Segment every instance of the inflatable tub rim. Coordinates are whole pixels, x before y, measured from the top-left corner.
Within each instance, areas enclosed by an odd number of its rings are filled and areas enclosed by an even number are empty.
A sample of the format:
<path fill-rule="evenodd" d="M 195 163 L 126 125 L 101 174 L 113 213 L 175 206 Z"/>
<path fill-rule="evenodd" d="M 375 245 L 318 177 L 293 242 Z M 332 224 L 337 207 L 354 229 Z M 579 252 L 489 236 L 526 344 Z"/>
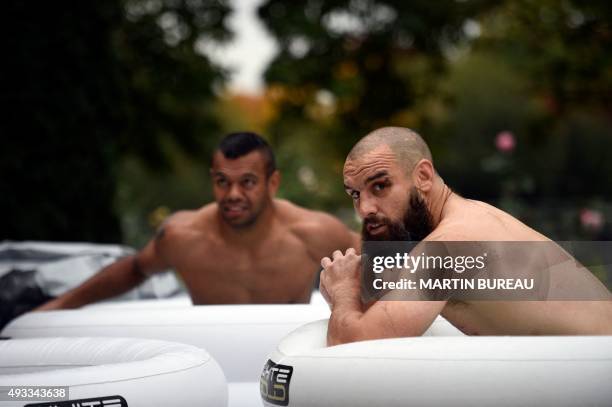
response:
<path fill-rule="evenodd" d="M 11 352 L 0 364 L 0 383 L 10 381 L 12 385 L 16 382 L 38 380 L 45 377 L 51 372 L 64 377 L 59 380 L 70 380 L 70 383 L 62 382 L 58 385 L 74 387 L 143 379 L 155 376 L 168 375 L 208 365 L 215 366 L 225 383 L 225 376 L 215 360 L 203 349 L 187 344 L 150 339 L 107 337 L 46 337 L 36 338 L 11 339 L 0 341 L 0 353 Z M 1 373 L 3 370 L 18 369 L 27 367 L 29 371 L 18 373 Z M 58 382 L 58 379 L 51 378 L 46 381 Z M 60 358 L 69 358 L 66 362 Z M 109 375 L 115 378 L 109 381 Z"/>
<path fill-rule="evenodd" d="M 507 407 L 519 405 L 569 407 L 586 404 L 599 407 L 609 407 L 612 393 L 609 381 L 612 377 L 612 336 L 441 336 L 390 338 L 355 342 L 326 347 L 327 320 L 320 320 L 303 325 L 287 335 L 269 355 L 260 375 L 260 397 L 264 406 L 302 406 L 349 405 L 361 407 L 376 405 L 403 406 L 409 403 L 426 406 L 446 405 L 471 406 L 497 405 Z"/>
<path fill-rule="evenodd" d="M 326 345 L 326 336 L 328 319 L 322 319 L 302 325 L 291 332 L 280 341 L 273 352 L 284 357 L 298 358 L 311 357 L 321 357 L 358 358 L 359 354 L 374 350 L 382 355 L 363 356 L 364 359 L 377 358 L 386 359 L 385 354 L 401 350 L 409 350 L 405 345 L 412 343 L 428 343 L 432 344 L 447 343 L 460 346 L 465 343 L 474 348 L 483 343 L 498 344 L 506 342 L 515 342 L 508 345 L 508 350 L 513 350 L 512 347 L 532 342 L 537 343 L 545 343 L 551 341 L 568 344 L 584 341 L 599 342 L 603 343 L 610 342 L 610 358 L 593 357 L 597 351 L 593 348 L 584 348 L 579 358 L 544 357 L 540 354 L 561 356 L 558 350 L 537 349 L 523 355 L 522 361 L 573 361 L 580 360 L 593 361 L 608 360 L 612 362 L 612 335 L 578 335 L 534 336 L 522 335 L 518 336 L 504 335 L 469 336 L 465 335 L 439 335 L 435 333 L 418 337 L 406 337 L 388 338 L 360 341 L 330 346 Z M 488 360 L 503 361 L 518 361 L 513 355 L 502 357 L 498 356 L 487 358 L 476 359 L 467 354 L 457 361 L 484 361 Z M 448 360 L 442 356 L 414 358 L 410 357 L 402 358 L 396 355 L 388 355 L 394 359 L 411 360 Z M 449 324 L 446 320 L 438 319 L 432 325 L 438 323 L 442 325 Z M 385 346 L 376 346 L 383 343 Z M 330 353 L 339 353 L 331 356 Z"/>

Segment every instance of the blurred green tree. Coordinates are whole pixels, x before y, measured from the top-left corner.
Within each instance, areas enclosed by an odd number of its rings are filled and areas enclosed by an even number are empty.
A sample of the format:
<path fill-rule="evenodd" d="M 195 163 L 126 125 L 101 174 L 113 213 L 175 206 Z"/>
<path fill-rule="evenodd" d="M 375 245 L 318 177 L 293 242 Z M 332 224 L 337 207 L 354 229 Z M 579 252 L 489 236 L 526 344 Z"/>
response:
<path fill-rule="evenodd" d="M 436 82 L 446 72 L 447 62 L 444 49 L 466 40 L 464 22 L 488 9 L 494 2 L 484 0 L 461 2 L 452 0 L 434 1 L 379 1 L 367 0 L 329 1 L 305 0 L 289 4 L 279 0 L 269 0 L 260 7 L 258 13 L 279 43 L 279 52 L 266 72 L 265 80 L 276 91 L 280 110 L 279 119 L 272 125 L 271 136 L 280 151 L 280 160 L 291 168 L 289 182 L 306 185 L 304 173 L 325 174 L 316 180 L 317 192 L 323 195 L 318 205 L 331 209 L 339 204 L 338 191 L 342 191 L 339 179 L 343 158 L 355 141 L 374 128 L 386 125 L 421 127 L 420 116 L 413 114 L 435 89 Z M 298 202 L 308 201 L 308 190 L 303 194 L 296 188 L 287 195 Z M 292 143 L 300 149 L 283 146 Z"/>
<path fill-rule="evenodd" d="M 546 0 L 470 1 L 411 1 L 341 0 L 329 1 L 305 0 L 288 4 L 279 0 L 266 1 L 258 13 L 278 42 L 280 51 L 265 74 L 280 111 L 270 130 L 286 172 L 285 180 L 296 186 L 283 190 L 292 200 L 333 210 L 350 202 L 343 196 L 340 179 L 343 157 L 356 140 L 374 128 L 388 124 L 414 128 L 424 135 L 432 148 L 438 169 L 450 185 L 470 197 L 494 202 L 558 237 L 575 237 L 580 208 L 612 199 L 612 184 L 605 181 L 612 176 L 612 162 L 605 157 L 612 146 L 612 54 L 611 3 L 601 0 L 589 2 Z"/>
<path fill-rule="evenodd" d="M 224 73 L 197 50 L 200 41 L 225 41 L 230 35 L 223 23 L 230 9 L 224 0 L 116 0 L 101 2 L 46 2 L 34 4 L 11 0 L 4 4 L 5 30 L 3 52 L 7 73 L 3 75 L 3 110 L 8 118 L 2 122 L 3 145 L 0 154 L 0 214 L 0 239 L 82 240 L 104 242 L 116 242 L 122 240 L 114 203 L 118 165 L 124 156 L 132 156 L 159 172 L 169 167 L 172 145 L 195 157 L 210 148 L 209 134 L 216 132 L 218 126 L 212 111 L 213 89 L 223 81 Z"/>
<path fill-rule="evenodd" d="M 612 10 L 609 2 L 549 1 L 518 0 L 502 2 L 478 19 L 478 35 L 461 58 L 455 61 L 448 79 L 446 117 L 435 131 L 454 135 L 446 138 L 441 170 L 448 175 L 448 180 L 470 196 L 492 200 L 550 236 L 564 239 L 610 237 L 612 213 L 609 203 L 612 199 L 612 163 L 606 156 L 612 148 L 612 55 L 608 50 L 612 48 Z M 608 220 L 597 235 L 581 224 L 581 213 L 589 208 L 599 208 Z M 514 135 L 516 146 L 510 151 L 500 151 L 495 144 L 496 136 L 508 131 Z"/>
<path fill-rule="evenodd" d="M 519 0 L 507 2 L 483 21 L 485 35 L 475 44 L 480 49 L 494 55 L 525 78 L 525 102 L 532 107 L 522 153 L 516 163 L 534 174 L 536 187 L 533 191 L 536 197 L 551 196 L 576 201 L 595 196 L 612 198 L 612 185 L 607 180 L 612 174 L 612 163 L 604 153 L 612 148 L 612 46 L 612 5 L 602 0 L 589 2 L 544 0 L 538 1 Z"/>

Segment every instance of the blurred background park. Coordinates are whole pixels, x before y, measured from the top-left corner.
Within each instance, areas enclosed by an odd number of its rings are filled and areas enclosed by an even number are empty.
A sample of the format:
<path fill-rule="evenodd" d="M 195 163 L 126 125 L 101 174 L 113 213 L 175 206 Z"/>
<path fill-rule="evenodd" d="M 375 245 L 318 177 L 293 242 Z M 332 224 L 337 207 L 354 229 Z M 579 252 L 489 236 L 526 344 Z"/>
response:
<path fill-rule="evenodd" d="M 455 192 L 499 206 L 556 240 L 612 240 L 612 95 L 612 5 L 609 1 L 533 0 L 290 1 L 270 0 L 132 0 L 29 2 L 9 0 L 4 4 L 3 112 L 0 158 L 0 239 L 25 240 L 120 242 L 139 248 L 168 214 L 178 209 L 196 208 L 212 200 L 208 169 L 210 153 L 221 136 L 229 131 L 250 130 L 264 134 L 275 150 L 283 178 L 279 195 L 304 206 L 328 211 L 357 227 L 350 200 L 343 191 L 341 173 L 345 155 L 359 138 L 375 128 L 387 125 L 415 128 L 430 144 L 438 171 Z"/>

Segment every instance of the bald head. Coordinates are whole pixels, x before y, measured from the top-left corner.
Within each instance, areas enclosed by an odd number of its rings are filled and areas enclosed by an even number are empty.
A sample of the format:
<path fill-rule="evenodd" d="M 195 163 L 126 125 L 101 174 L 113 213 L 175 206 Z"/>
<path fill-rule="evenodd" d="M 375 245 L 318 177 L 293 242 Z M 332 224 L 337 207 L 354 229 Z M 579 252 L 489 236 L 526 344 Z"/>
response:
<path fill-rule="evenodd" d="M 384 127 L 373 131 L 361 139 L 353 148 L 347 157 L 347 160 L 358 160 L 375 149 L 385 145 L 389 147 L 396 157 L 399 164 L 407 172 L 412 171 L 416 164 L 422 159 L 426 159 L 432 161 L 431 153 L 427 145 L 420 135 L 410 129 L 399 127 Z"/>

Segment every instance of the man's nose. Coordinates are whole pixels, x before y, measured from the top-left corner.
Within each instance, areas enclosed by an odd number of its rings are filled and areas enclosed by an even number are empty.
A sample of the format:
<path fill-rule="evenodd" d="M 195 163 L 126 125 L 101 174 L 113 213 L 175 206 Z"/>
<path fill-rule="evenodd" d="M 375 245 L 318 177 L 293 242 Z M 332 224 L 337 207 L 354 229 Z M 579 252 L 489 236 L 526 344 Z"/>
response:
<path fill-rule="evenodd" d="M 227 195 L 227 199 L 230 200 L 238 200 L 242 199 L 242 192 L 239 185 L 237 183 L 233 183 L 230 187 Z"/>
<path fill-rule="evenodd" d="M 375 200 L 370 198 L 366 196 L 362 196 L 358 203 L 357 208 L 358 215 L 363 219 L 367 217 L 372 215 L 376 215 L 378 210 Z"/>

